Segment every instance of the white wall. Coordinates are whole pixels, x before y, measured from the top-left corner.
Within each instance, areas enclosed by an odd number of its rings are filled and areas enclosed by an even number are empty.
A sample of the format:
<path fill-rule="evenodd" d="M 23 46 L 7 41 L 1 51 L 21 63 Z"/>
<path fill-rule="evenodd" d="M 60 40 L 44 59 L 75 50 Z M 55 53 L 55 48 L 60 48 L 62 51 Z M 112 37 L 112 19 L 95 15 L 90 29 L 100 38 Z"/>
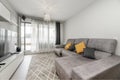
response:
<path fill-rule="evenodd" d="M 64 41 L 65 41 L 69 38 L 83 38 L 81 37 L 86 38 L 113 38 L 118 40 L 118 44 L 116 54 L 120 55 L 120 48 L 119 50 L 120 46 L 120 0 L 96 0 L 96 1 L 83 10 L 77 15 L 73 17 L 67 21 L 65 22 L 64 27 Z"/>

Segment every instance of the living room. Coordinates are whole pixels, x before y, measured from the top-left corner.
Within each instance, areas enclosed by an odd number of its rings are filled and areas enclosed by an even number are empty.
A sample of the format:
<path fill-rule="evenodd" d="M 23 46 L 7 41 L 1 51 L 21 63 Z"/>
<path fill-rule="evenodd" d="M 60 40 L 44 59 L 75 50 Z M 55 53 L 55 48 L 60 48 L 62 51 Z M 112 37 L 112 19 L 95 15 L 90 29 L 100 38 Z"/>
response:
<path fill-rule="evenodd" d="M 119 51 L 120 44 L 120 40 L 119 36 L 120 32 L 119 30 L 120 22 L 119 24 L 120 18 L 120 0 L 0 0 L 0 80 L 120 80 L 120 49 Z"/>

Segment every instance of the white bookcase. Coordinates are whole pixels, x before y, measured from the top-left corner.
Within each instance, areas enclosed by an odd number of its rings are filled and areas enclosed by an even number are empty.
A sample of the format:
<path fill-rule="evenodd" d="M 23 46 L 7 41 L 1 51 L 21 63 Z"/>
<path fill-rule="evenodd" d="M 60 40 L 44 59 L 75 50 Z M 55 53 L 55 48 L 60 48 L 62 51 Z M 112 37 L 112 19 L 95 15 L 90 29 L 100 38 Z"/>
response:
<path fill-rule="evenodd" d="M 8 22 L 16 26 L 17 26 L 17 15 L 9 10 L 7 9 L 9 8 L 5 7 L 0 1 L 0 21 Z"/>
<path fill-rule="evenodd" d="M 16 70 L 23 60 L 24 56 L 24 53 L 22 52 L 18 54 L 15 54 L 11 56 L 3 61 L 2 62 L 2 63 L 6 63 L 6 64 L 1 66 L 0 71 L 0 80 L 9 80 L 10 78 Z"/>

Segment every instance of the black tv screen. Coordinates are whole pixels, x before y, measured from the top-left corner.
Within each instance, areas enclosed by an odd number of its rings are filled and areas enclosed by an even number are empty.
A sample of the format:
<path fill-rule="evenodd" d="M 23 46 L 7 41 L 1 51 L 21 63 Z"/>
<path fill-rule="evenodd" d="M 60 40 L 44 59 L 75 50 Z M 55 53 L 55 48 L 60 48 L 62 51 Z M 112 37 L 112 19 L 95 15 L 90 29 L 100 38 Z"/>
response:
<path fill-rule="evenodd" d="M 8 30 L 1 28 L 0 29 L 0 61 L 1 61 L 5 59 L 10 56 L 10 53 L 13 53 L 17 50 L 15 50 L 16 48 L 17 38 L 16 34 L 17 36 L 17 32 L 9 30 Z"/>
<path fill-rule="evenodd" d="M 5 42 L 2 42 L 1 40 L 0 45 L 0 57 L 4 56 L 4 52 Z"/>
<path fill-rule="evenodd" d="M 7 30 L 7 48 L 6 52 L 14 53 L 16 50 L 17 37 L 17 33 L 14 31 Z"/>
<path fill-rule="evenodd" d="M 5 54 L 4 50 L 5 52 L 5 41 L 6 43 L 5 39 L 6 35 L 5 37 L 5 29 L 0 29 L 0 57 L 4 56 Z"/>

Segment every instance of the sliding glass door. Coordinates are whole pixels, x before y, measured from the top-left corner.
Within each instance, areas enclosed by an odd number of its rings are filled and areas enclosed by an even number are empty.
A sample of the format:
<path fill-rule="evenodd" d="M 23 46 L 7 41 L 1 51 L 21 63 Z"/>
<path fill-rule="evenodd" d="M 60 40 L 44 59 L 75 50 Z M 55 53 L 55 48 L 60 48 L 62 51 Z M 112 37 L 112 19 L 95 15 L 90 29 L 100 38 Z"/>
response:
<path fill-rule="evenodd" d="M 43 21 L 38 21 L 34 20 L 30 23 L 26 22 L 22 22 L 21 25 L 21 49 L 26 52 L 26 51 L 29 52 L 29 51 L 34 53 L 36 52 L 45 51 L 49 51 L 53 49 L 54 49 L 55 42 L 55 38 L 56 34 L 55 36 L 56 31 L 54 30 L 56 30 L 55 27 L 55 22 L 53 22 L 47 23 Z"/>
<path fill-rule="evenodd" d="M 23 22 L 21 24 L 21 48 L 23 51 L 27 51 L 31 50 L 31 38 L 32 32 L 31 23 Z"/>

